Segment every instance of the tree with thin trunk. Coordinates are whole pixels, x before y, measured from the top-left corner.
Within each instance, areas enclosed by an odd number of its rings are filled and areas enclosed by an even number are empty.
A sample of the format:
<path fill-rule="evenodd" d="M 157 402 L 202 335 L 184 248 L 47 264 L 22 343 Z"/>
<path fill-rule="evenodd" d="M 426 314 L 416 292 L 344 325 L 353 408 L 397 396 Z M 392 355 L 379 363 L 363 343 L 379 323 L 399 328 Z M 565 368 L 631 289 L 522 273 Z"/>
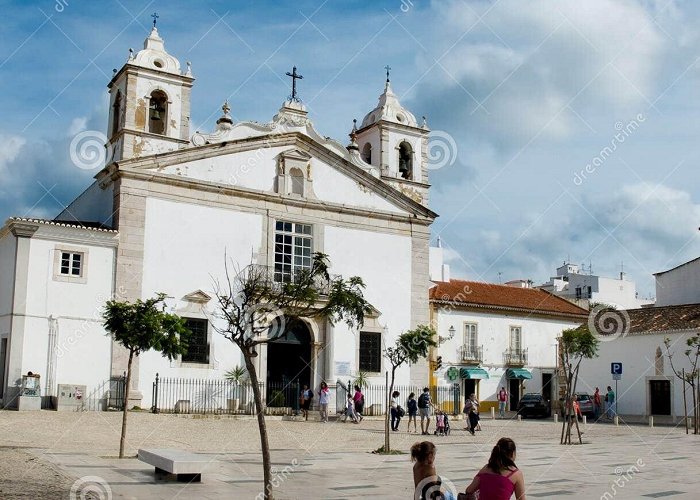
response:
<path fill-rule="evenodd" d="M 187 341 L 191 333 L 186 327 L 183 319 L 176 315 L 165 312 L 165 302 L 166 295 L 161 293 L 152 298 L 143 301 L 139 299 L 132 303 L 113 300 L 107 301 L 103 314 L 103 326 L 116 342 L 122 345 L 129 353 L 127 366 L 123 406 L 122 425 L 120 443 L 119 458 L 124 458 L 124 453 L 126 438 L 128 406 L 132 373 L 132 364 L 134 357 L 138 357 L 141 353 L 152 349 L 161 352 L 163 356 L 171 360 L 177 356 L 187 352 Z"/>
<path fill-rule="evenodd" d="M 214 282 L 218 305 L 214 315 L 218 321 L 214 323 L 214 329 L 241 349 L 253 392 L 262 450 L 264 481 L 263 497 L 267 500 L 274 498 L 270 451 L 264 413 L 264 406 L 256 367 L 254 361 L 258 354 L 258 347 L 285 335 L 286 318 L 325 318 L 332 324 L 344 320 L 350 328 L 362 327 L 365 315 L 374 311 L 363 295 L 365 285 L 360 277 L 351 277 L 347 279 L 329 274 L 329 258 L 323 253 L 315 253 L 310 268 L 295 269 L 293 273 L 286 273 L 263 266 L 251 265 L 241 269 L 225 260 L 225 283 Z"/>
<path fill-rule="evenodd" d="M 560 365 L 565 377 L 564 418 L 562 425 L 560 444 L 572 444 L 571 434 L 574 424 L 577 432 L 579 444 L 582 443 L 581 434 L 578 424 L 578 417 L 574 411 L 573 405 L 581 362 L 585 359 L 591 359 L 597 356 L 599 341 L 595 335 L 591 333 L 588 324 L 584 324 L 576 328 L 564 330 L 559 340 Z"/>
<path fill-rule="evenodd" d="M 391 371 L 390 382 L 387 395 L 387 408 L 385 420 L 385 441 L 382 453 L 391 453 L 390 440 L 390 408 L 389 399 L 393 393 L 396 370 L 405 363 L 416 363 L 420 359 L 427 358 L 430 347 L 436 347 L 436 332 L 431 326 L 419 325 L 419 326 L 400 335 L 396 340 L 394 345 L 384 349 L 384 357 L 388 360 L 391 365 Z"/>
<path fill-rule="evenodd" d="M 687 358 L 690 365 L 690 370 L 677 370 L 674 364 L 673 358 L 674 354 L 671 350 L 672 344 L 671 340 L 668 336 L 664 340 L 664 344 L 671 368 L 673 372 L 683 383 L 683 389 L 685 395 L 685 384 L 690 384 L 693 400 L 693 426 L 694 434 L 700 433 L 700 427 L 698 421 L 698 414 L 699 406 L 698 395 L 696 389 L 698 376 L 700 375 L 700 370 L 697 365 L 700 359 L 700 333 L 686 339 L 687 349 L 683 352 Z"/>

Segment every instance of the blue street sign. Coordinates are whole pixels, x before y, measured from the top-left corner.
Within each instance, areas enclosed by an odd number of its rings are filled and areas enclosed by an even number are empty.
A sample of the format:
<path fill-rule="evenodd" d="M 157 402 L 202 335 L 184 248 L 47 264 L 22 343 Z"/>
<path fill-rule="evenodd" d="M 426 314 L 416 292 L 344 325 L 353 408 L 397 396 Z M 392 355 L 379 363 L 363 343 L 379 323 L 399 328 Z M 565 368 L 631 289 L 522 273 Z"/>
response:
<path fill-rule="evenodd" d="M 621 375 L 623 371 L 623 366 L 621 362 L 612 362 L 611 365 L 611 374 L 616 375 Z"/>

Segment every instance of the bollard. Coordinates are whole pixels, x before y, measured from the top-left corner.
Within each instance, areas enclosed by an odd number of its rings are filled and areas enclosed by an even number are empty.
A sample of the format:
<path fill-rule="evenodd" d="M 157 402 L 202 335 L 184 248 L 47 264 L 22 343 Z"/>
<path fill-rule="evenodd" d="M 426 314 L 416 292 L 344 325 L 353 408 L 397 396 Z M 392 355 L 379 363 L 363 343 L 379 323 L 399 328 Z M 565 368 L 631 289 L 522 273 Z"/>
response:
<path fill-rule="evenodd" d="M 588 416 L 584 415 L 582 417 L 582 422 L 585 426 L 587 423 L 587 417 Z"/>
<path fill-rule="evenodd" d="M 493 407 L 491 407 L 491 418 L 494 419 L 496 418 L 495 413 L 495 408 Z"/>
<path fill-rule="evenodd" d="M 517 415 L 517 420 L 520 421 L 522 421 L 522 415 L 520 414 Z"/>
<path fill-rule="evenodd" d="M 555 424 L 558 423 L 558 417 L 559 417 L 558 413 L 554 413 L 553 416 L 553 420 Z"/>
<path fill-rule="evenodd" d="M 618 426 L 619 424 L 619 418 L 616 414 L 613 419 L 613 422 L 615 426 Z"/>
<path fill-rule="evenodd" d="M 654 419 L 652 415 L 650 415 L 649 418 L 648 423 L 649 427 L 654 427 Z"/>

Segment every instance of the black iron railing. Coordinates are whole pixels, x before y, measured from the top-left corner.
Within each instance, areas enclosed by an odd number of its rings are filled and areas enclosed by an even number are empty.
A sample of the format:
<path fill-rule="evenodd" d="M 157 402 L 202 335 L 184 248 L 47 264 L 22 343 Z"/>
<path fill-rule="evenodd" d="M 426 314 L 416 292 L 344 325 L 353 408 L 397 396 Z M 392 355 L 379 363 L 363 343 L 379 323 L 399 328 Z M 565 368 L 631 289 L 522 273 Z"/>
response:
<path fill-rule="evenodd" d="M 472 363 L 479 363 L 483 362 L 483 346 L 478 346 L 464 345 L 459 348 L 459 354 L 460 358 L 463 362 Z"/>
<path fill-rule="evenodd" d="M 503 361 L 504 365 L 511 366 L 523 366 L 528 364 L 528 349 L 510 349 L 510 348 L 503 352 Z"/>

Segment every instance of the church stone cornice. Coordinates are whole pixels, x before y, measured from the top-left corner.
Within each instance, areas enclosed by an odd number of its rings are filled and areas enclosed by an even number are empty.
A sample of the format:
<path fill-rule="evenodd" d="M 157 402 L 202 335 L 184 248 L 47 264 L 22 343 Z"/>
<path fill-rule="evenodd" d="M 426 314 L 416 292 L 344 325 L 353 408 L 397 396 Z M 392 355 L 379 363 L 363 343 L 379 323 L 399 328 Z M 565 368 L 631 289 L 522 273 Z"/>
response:
<path fill-rule="evenodd" d="M 230 154 L 265 148 L 293 146 L 333 165 L 355 181 L 381 195 L 399 207 L 412 213 L 414 217 L 426 218 L 431 221 L 438 217 L 436 213 L 372 174 L 337 154 L 301 132 L 294 132 L 245 138 L 229 143 L 225 142 L 209 144 L 203 146 L 188 148 L 142 157 L 129 159 L 111 164 L 95 176 L 104 186 L 106 178 L 116 179 L 120 174 L 129 171 L 133 174 L 138 171 L 147 172 L 146 178 L 150 178 L 153 172 L 169 166 Z M 278 197 L 277 193 L 265 193 L 238 187 L 234 189 L 211 182 L 179 177 L 168 174 L 157 174 L 161 177 L 172 178 L 175 183 L 187 182 L 194 186 L 214 186 L 217 191 L 230 190 L 232 194 L 257 193 L 264 197 Z M 343 206 L 345 211 L 353 209 Z M 374 210 L 365 212 L 378 213 Z M 286 202 L 293 202 L 285 198 Z M 329 206 L 333 204 L 323 204 Z"/>
<path fill-rule="evenodd" d="M 112 173 L 112 179 L 117 180 L 119 178 L 159 184 L 166 188 L 170 186 L 203 192 L 217 195 L 218 203 L 234 207 L 236 198 L 250 200 L 258 203 L 262 202 L 267 204 L 271 203 L 281 206 L 291 206 L 301 208 L 314 209 L 327 213 L 345 214 L 370 220 L 384 220 L 428 226 L 433 222 L 433 218 L 420 216 L 413 214 L 401 214 L 357 207 L 349 207 L 345 205 L 328 202 L 288 197 L 278 193 L 260 191 L 241 187 L 225 186 L 213 182 L 161 173 L 150 170 L 122 169 Z M 198 197 L 192 197 L 205 204 L 211 203 Z M 157 190 L 151 190 L 151 195 L 158 197 L 159 193 Z M 230 201 L 226 201 L 227 197 Z"/>

